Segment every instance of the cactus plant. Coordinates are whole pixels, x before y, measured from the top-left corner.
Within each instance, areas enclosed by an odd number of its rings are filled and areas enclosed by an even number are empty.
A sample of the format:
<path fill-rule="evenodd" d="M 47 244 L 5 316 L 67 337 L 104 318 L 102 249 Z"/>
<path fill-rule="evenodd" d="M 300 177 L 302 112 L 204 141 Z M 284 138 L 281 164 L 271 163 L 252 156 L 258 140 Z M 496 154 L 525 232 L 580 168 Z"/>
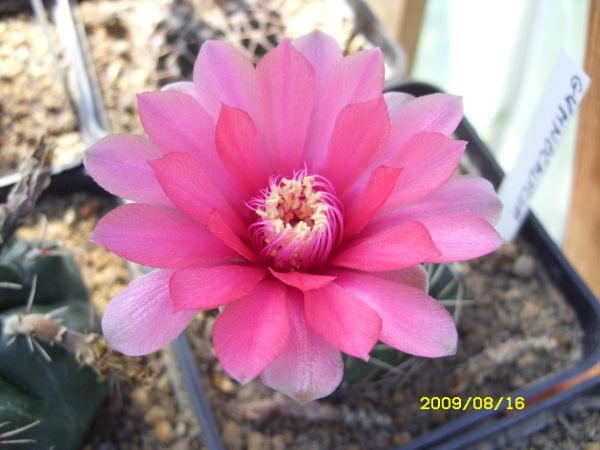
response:
<path fill-rule="evenodd" d="M 89 297 L 76 264 L 70 255 L 53 244 L 20 241 L 11 236 L 30 211 L 49 180 L 49 172 L 44 169 L 44 161 L 49 160 L 43 143 L 25 164 L 21 180 L 12 191 L 5 205 L 0 206 L 0 447 L 16 444 L 27 444 L 27 448 L 50 448 L 71 449 L 80 448 L 85 433 L 107 393 L 107 384 L 98 382 L 97 373 L 77 360 L 75 355 L 66 348 L 74 345 L 59 345 L 64 341 L 72 342 L 72 336 L 85 336 L 70 330 L 89 331 Z"/>

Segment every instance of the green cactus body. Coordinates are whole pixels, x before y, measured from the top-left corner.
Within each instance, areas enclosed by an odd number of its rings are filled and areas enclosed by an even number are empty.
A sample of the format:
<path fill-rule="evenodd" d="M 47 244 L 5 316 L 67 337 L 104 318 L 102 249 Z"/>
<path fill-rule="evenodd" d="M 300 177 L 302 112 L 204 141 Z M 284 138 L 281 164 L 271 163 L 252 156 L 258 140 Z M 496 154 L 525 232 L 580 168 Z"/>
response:
<path fill-rule="evenodd" d="M 75 356 L 60 345 L 43 344 L 41 339 L 37 341 L 52 359 L 48 362 L 40 350 L 32 352 L 25 335 L 11 336 L 7 326 L 7 319 L 25 311 L 29 294 L 35 283 L 35 295 L 31 312 L 44 314 L 66 306 L 65 310 L 55 317 L 61 319 L 64 326 L 77 331 L 89 332 L 89 297 L 76 264 L 70 255 L 63 251 L 49 248 L 39 249 L 35 244 L 14 240 L 3 248 L 0 257 L 0 282 L 17 283 L 23 287 L 18 290 L 0 286 L 0 405 L 0 424 L 5 424 L 0 430 L 0 447 L 12 440 L 23 439 L 32 441 L 26 448 L 80 449 L 86 431 L 107 394 L 107 384 L 98 382 L 94 371 L 76 361 Z M 8 431 L 23 427 L 39 420 L 38 424 L 4 440 L 2 436 Z"/>

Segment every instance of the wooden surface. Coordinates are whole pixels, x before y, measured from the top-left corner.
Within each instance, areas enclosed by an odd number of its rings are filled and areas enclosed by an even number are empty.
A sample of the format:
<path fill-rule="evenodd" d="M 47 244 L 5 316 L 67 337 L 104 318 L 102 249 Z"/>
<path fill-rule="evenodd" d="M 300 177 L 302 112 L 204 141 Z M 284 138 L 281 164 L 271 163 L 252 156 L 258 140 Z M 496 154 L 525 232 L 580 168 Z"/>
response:
<path fill-rule="evenodd" d="M 390 35 L 399 42 L 406 54 L 407 58 L 407 68 L 406 75 L 410 75 L 413 65 L 425 11 L 427 0 L 368 0 L 367 3 L 377 17 L 383 24 Z"/>
<path fill-rule="evenodd" d="M 572 263 L 599 299 L 600 297 L 600 0 L 590 1 L 585 68 L 591 79 L 590 87 L 582 104 L 579 122 L 579 131 L 575 165 L 574 187 L 564 247 L 565 252 Z"/>

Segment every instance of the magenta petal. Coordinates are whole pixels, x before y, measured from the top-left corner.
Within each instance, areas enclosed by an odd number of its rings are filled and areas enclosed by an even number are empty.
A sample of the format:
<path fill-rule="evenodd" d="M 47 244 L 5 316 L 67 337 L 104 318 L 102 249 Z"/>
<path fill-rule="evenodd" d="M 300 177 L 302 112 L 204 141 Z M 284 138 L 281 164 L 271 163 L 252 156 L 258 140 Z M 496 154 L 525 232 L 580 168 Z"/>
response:
<path fill-rule="evenodd" d="M 343 352 L 368 361 L 369 353 L 379 338 L 381 327 L 381 319 L 373 310 L 334 282 L 318 290 L 311 290 L 304 293 L 304 301 L 305 311 L 308 323 L 322 338 Z"/>
<path fill-rule="evenodd" d="M 91 239 L 127 260 L 152 267 L 165 268 L 179 268 L 195 263 L 226 260 L 235 255 L 230 249 L 225 246 L 202 226 L 173 209 L 143 204 L 125 204 L 114 209 L 99 220 Z"/>
<path fill-rule="evenodd" d="M 329 395 L 338 387 L 342 380 L 344 370 L 341 354 L 337 349 L 327 343 L 308 326 L 305 315 L 300 294 L 288 291 L 287 298 L 290 321 L 290 337 L 287 345 L 281 353 L 261 374 L 261 379 L 264 384 L 287 395 L 301 404 Z"/>
<path fill-rule="evenodd" d="M 329 147 L 325 169 L 325 173 L 335 186 L 338 194 L 343 192 L 345 188 L 353 182 L 375 158 L 383 148 L 389 132 L 389 123 L 386 106 L 382 96 L 373 100 L 362 103 L 352 104 L 344 108 L 338 116 Z"/>
<path fill-rule="evenodd" d="M 422 357 L 438 357 L 451 355 L 456 352 L 457 342 L 457 331 L 452 317 L 439 302 L 418 289 L 369 275 L 345 272 L 339 274 L 338 284 L 371 307 L 382 319 L 381 341 L 401 351 Z"/>
<path fill-rule="evenodd" d="M 235 180 L 243 186 L 247 194 L 254 196 L 268 184 L 268 177 L 271 171 L 270 163 L 266 155 L 259 147 L 256 127 L 249 115 L 243 111 L 223 104 L 217 123 L 216 134 L 216 146 L 218 154 L 229 172 Z"/>
<path fill-rule="evenodd" d="M 302 165 L 304 148 L 313 107 L 315 91 L 315 74 L 313 68 L 308 62 L 291 44 L 288 40 L 284 40 L 279 46 L 269 52 L 258 62 L 256 72 L 258 92 L 258 102 L 257 124 L 264 137 L 267 150 L 274 168 L 277 173 L 289 176 Z"/>
<path fill-rule="evenodd" d="M 389 150 L 393 152 L 401 147 L 414 135 L 421 132 L 436 132 L 449 136 L 456 128 L 463 116 L 462 98 L 446 94 L 437 93 L 416 98 L 412 100 L 390 108 L 390 115 L 391 129 L 389 138 L 386 148 L 386 154 Z"/>
<path fill-rule="evenodd" d="M 198 311 L 173 311 L 167 283 L 172 272 L 167 270 L 156 270 L 143 276 L 132 282 L 114 298 L 110 301 L 102 318 L 102 329 L 105 338 L 110 347 L 124 354 L 132 356 L 149 354 L 160 349 L 176 338 L 196 315 Z"/>
<path fill-rule="evenodd" d="M 238 50 L 231 44 L 219 41 L 207 41 L 202 45 L 194 66 L 193 78 L 200 105 L 214 117 L 218 116 L 222 102 L 252 114 L 256 101 L 256 87 L 255 70 L 251 62 Z"/>
<path fill-rule="evenodd" d="M 420 219 L 429 232 L 434 243 L 441 253 L 440 255 L 426 260 L 429 262 L 442 263 L 466 260 L 486 255 L 496 250 L 502 244 L 502 240 L 497 231 L 486 221 L 472 214 L 466 213 L 450 213 L 445 215 Z"/>
<path fill-rule="evenodd" d="M 279 356 L 288 343 L 290 332 L 290 323 L 285 295 L 285 288 L 281 283 L 270 281 L 262 281 L 253 291 L 243 298 L 227 305 L 224 311 L 218 317 L 213 326 L 213 343 L 217 358 L 227 373 L 242 383 L 248 382 L 259 374 Z"/>
<path fill-rule="evenodd" d="M 344 236 L 347 238 L 360 232 L 377 213 L 392 192 L 395 186 L 402 169 L 397 169 L 384 166 L 380 166 L 373 171 L 365 187 L 356 200 L 351 204 L 346 213 L 347 221 L 344 225 Z"/>
<path fill-rule="evenodd" d="M 270 268 L 269 269 L 272 275 L 283 283 L 300 290 L 305 291 L 322 288 L 335 280 L 335 277 L 323 275 L 319 275 L 299 272 L 278 272 Z"/>
<path fill-rule="evenodd" d="M 396 183 L 395 189 L 388 199 L 382 211 L 394 211 L 400 206 L 416 202 L 448 181 L 455 172 L 465 148 L 467 142 L 454 140 L 439 133 L 420 133 L 409 140 L 396 154 L 391 156 L 385 163 L 395 167 L 401 167 L 403 170 Z"/>
<path fill-rule="evenodd" d="M 251 262 L 256 262 L 256 256 L 235 232 L 223 218 L 219 212 L 214 209 L 210 215 L 209 215 L 207 228 L 212 233 L 228 247 Z"/>
<path fill-rule="evenodd" d="M 170 289 L 174 310 L 188 309 L 199 310 L 212 309 L 240 298 L 249 293 L 266 274 L 265 270 L 257 267 L 238 265 L 222 265 L 218 266 L 186 268 L 175 271 L 170 280 Z"/>
<path fill-rule="evenodd" d="M 85 154 L 85 167 L 94 180 L 112 194 L 131 200 L 144 203 L 170 205 L 169 201 L 163 192 L 148 164 L 149 160 L 159 157 L 164 153 L 145 137 L 121 134 L 108 136 L 97 141 Z"/>
<path fill-rule="evenodd" d="M 211 212 L 216 208 L 224 216 L 237 233 L 244 233 L 247 228 L 243 222 L 220 192 L 214 185 L 201 166 L 193 157 L 186 153 L 174 152 L 168 154 L 161 158 L 150 162 L 155 175 L 164 191 L 174 205 L 181 211 L 193 219 L 205 225 Z"/>
<path fill-rule="evenodd" d="M 426 261 L 431 261 L 438 257 L 440 253 L 425 226 L 418 222 L 411 222 L 402 224 L 386 229 L 352 242 L 333 258 L 332 265 L 367 271 L 389 271 L 413 266 Z"/>

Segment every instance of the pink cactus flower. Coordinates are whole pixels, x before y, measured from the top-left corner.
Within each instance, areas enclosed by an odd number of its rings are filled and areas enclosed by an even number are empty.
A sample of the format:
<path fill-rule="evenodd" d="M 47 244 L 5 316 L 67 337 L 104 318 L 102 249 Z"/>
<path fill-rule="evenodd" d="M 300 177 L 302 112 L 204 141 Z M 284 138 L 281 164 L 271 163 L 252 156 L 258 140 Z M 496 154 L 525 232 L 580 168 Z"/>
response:
<path fill-rule="evenodd" d="M 385 70 L 379 49 L 343 56 L 334 38 L 317 31 L 296 40 L 283 42 L 254 66 L 231 45 L 216 41 L 203 44 L 194 67 L 193 82 L 183 82 L 137 96 L 139 113 L 147 136 L 112 135 L 99 141 L 86 153 L 85 168 L 105 190 L 134 202 L 117 207 L 100 220 L 91 238 L 125 259 L 157 269 L 131 283 L 108 304 L 101 326 L 108 342 L 115 349 L 131 356 L 158 351 L 182 332 L 199 311 L 221 308 L 212 331 L 215 354 L 226 372 L 243 384 L 259 376 L 265 384 L 303 403 L 332 393 L 343 379 L 342 352 L 366 360 L 378 340 L 402 351 L 424 357 L 438 357 L 455 354 L 458 335 L 452 317 L 440 303 L 426 294 L 427 276 L 421 264 L 468 260 L 494 251 L 502 242 L 491 224 L 497 221 L 501 205 L 490 183 L 478 177 L 455 175 L 465 144 L 450 137 L 463 115 L 461 99 L 441 93 L 418 98 L 398 93 L 382 94 Z"/>

